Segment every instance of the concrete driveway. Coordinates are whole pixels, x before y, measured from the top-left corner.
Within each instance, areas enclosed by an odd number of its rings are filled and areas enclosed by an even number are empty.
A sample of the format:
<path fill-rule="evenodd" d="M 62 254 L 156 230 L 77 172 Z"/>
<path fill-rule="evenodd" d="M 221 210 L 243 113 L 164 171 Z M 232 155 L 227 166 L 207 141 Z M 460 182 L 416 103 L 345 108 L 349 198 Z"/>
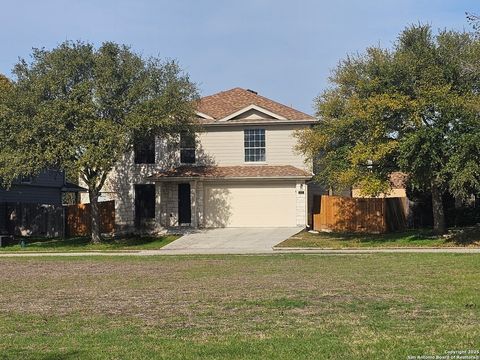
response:
<path fill-rule="evenodd" d="M 303 229 L 298 227 L 290 228 L 285 228 L 279 227 L 277 228 L 228 228 L 199 230 L 185 235 L 173 242 L 160 249 L 158 252 L 176 254 L 239 254 L 262 253 L 273 253 L 272 247 L 301 231 Z"/>

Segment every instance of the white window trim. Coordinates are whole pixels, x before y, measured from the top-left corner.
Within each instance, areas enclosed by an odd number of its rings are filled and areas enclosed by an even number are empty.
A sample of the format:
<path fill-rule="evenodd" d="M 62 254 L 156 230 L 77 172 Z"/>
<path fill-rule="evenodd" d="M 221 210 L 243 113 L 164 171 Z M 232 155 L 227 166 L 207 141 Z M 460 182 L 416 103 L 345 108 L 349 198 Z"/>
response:
<path fill-rule="evenodd" d="M 247 147 L 245 147 L 245 140 L 244 138 L 243 145 L 243 155 L 244 163 L 247 164 L 252 164 L 263 165 L 267 164 L 267 132 L 265 128 L 259 127 L 255 127 L 249 128 L 251 127 L 247 127 L 243 129 L 244 134 L 245 136 L 245 131 L 250 130 L 262 130 L 264 131 L 265 145 L 263 148 L 265 151 L 265 159 L 260 161 L 249 161 L 245 160 L 246 155 L 245 153 L 245 149 L 246 151 Z M 247 148 L 250 149 L 260 149 L 258 148 Z"/>
<path fill-rule="evenodd" d="M 272 112 L 259 106 L 255 105 L 250 105 L 237 111 L 219 120 L 220 121 L 227 121 L 236 117 L 237 116 L 242 114 L 250 110 L 256 110 L 265 114 L 273 117 L 278 120 L 287 120 L 286 118 Z"/>
<path fill-rule="evenodd" d="M 214 120 L 214 118 L 209 115 L 206 114 L 198 111 L 197 110 L 196 114 L 201 117 L 209 120 Z"/>

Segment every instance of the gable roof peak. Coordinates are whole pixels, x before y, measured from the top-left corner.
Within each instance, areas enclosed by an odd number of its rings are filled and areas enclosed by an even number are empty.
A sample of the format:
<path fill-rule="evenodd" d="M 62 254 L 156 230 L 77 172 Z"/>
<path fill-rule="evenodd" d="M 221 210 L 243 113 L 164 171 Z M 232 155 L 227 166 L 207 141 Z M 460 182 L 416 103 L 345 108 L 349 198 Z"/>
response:
<path fill-rule="evenodd" d="M 207 115 L 214 120 L 218 120 L 226 118 L 250 106 L 256 106 L 277 115 L 281 118 L 289 120 L 313 120 L 314 118 L 307 114 L 260 95 L 255 91 L 248 89 L 244 89 L 240 87 L 237 87 L 227 90 L 201 98 L 197 109 L 199 113 Z"/>

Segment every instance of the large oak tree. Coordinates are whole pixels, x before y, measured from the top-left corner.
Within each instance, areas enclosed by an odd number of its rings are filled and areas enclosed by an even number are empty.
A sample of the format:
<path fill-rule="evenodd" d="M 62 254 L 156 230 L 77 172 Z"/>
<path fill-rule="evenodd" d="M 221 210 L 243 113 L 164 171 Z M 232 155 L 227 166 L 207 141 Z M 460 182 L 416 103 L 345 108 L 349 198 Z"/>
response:
<path fill-rule="evenodd" d="M 480 41 L 470 34 L 444 30 L 434 36 L 429 26 L 418 25 L 407 28 L 401 33 L 392 49 L 368 48 L 364 54 L 348 57 L 339 64 L 330 79 L 332 86 L 316 99 L 317 116 L 321 119 L 315 128 L 298 134 L 300 142 L 299 149 L 316 161 L 317 181 L 329 187 L 343 188 L 355 185 L 360 187 L 364 194 L 375 195 L 389 190 L 389 174 L 395 170 L 407 173 L 410 186 L 431 192 L 435 232 L 440 234 L 446 232 L 442 197 L 446 190 L 461 198 L 480 192 L 480 102 L 479 98 L 480 74 L 476 65 L 480 56 Z"/>
<path fill-rule="evenodd" d="M 4 111 L 0 120 L 3 131 L 1 141 L 8 140 L 8 147 L 1 158 L 0 178 L 6 183 L 25 172 L 35 173 L 46 167 L 54 167 L 79 176 L 88 187 L 92 211 L 92 242 L 101 241 L 98 207 L 98 198 L 109 172 L 135 142 L 144 135 L 166 135 L 192 130 L 194 116 L 195 102 L 198 98 L 196 86 L 174 61 L 162 61 L 156 58 L 145 59 L 126 46 L 107 42 L 96 48 L 92 44 L 80 42 L 66 42 L 52 50 L 34 49 L 31 61 L 21 60 L 15 67 L 13 72 L 16 78 L 13 84 L 14 91 L 5 103 L 9 111 Z"/>

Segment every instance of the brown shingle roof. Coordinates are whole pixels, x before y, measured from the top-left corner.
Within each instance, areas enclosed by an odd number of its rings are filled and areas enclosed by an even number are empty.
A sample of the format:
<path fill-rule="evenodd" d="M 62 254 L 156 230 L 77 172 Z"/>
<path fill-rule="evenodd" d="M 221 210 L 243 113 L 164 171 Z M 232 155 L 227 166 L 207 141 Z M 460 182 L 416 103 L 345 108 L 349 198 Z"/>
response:
<path fill-rule="evenodd" d="M 271 112 L 279 115 L 289 120 L 301 120 L 314 119 L 313 117 L 307 114 L 259 95 L 251 91 L 240 88 L 239 87 L 201 98 L 197 110 L 202 113 L 208 115 L 214 119 L 217 120 L 221 119 L 238 111 L 250 105 L 255 105 L 263 108 Z"/>
<path fill-rule="evenodd" d="M 157 173 L 149 177 L 152 179 L 163 179 L 183 177 L 190 178 L 267 178 L 279 178 L 288 177 L 311 178 L 312 174 L 290 165 L 280 166 L 258 165 L 251 165 L 249 166 L 182 166 L 165 171 Z"/>

